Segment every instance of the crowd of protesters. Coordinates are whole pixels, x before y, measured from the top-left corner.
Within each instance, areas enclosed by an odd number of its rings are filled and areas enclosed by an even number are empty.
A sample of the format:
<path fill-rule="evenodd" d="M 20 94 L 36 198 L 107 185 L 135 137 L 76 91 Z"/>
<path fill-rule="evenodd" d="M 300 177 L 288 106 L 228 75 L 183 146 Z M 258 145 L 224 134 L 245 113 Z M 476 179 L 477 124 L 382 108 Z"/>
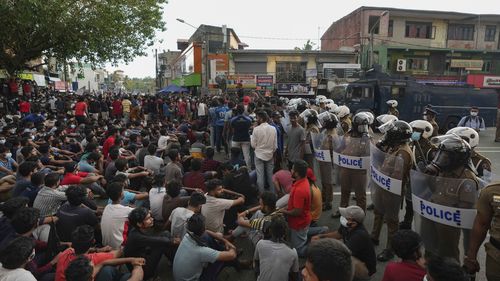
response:
<path fill-rule="evenodd" d="M 178 95 L 154 96 L 110 93 L 78 95 L 46 94 L 42 95 L 25 95 L 2 109 L 0 140 L 0 261 L 0 280 L 69 280 L 167 280 L 158 272 L 171 271 L 174 280 L 215 280 L 223 267 L 255 270 L 257 280 L 369 280 L 376 270 L 376 257 L 373 243 L 363 224 L 365 210 L 356 206 L 340 208 L 341 226 L 332 232 L 318 222 L 323 210 L 329 209 L 316 182 L 309 142 L 311 126 L 299 118 L 300 111 L 289 111 L 290 129 L 286 131 L 282 119 L 287 105 L 285 100 L 254 95 L 201 97 Z M 424 266 L 420 236 L 413 231 L 399 231 L 392 239 L 395 252 L 403 261 L 388 266 L 383 280 L 423 280 L 463 280 L 455 264 L 445 259 L 434 259 Z M 251 261 L 241 259 L 236 239 L 249 239 L 256 248 Z M 158 267 L 163 256 L 167 259 L 168 269 L 161 271 Z M 442 274 L 455 274 L 456 279 L 441 279 Z M 299 271 L 299 258 L 305 258 L 305 267 Z"/>

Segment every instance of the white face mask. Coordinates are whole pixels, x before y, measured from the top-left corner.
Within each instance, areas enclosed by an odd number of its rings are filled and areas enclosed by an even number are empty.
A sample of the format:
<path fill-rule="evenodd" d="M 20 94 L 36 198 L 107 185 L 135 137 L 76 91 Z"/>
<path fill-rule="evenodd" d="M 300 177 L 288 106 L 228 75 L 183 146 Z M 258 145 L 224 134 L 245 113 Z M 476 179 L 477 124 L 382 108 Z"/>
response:
<path fill-rule="evenodd" d="M 76 128 L 76 125 L 73 124 L 69 126 L 73 129 Z"/>
<path fill-rule="evenodd" d="M 32 140 L 35 140 L 35 136 L 33 134 L 31 137 Z"/>
<path fill-rule="evenodd" d="M 424 114 L 423 116 L 423 120 L 429 121 L 428 120 L 428 116 Z"/>
<path fill-rule="evenodd" d="M 11 158 L 12 157 L 12 153 L 8 153 L 4 156 L 6 156 L 6 158 Z"/>
<path fill-rule="evenodd" d="M 478 112 L 470 112 L 471 116 L 477 116 L 478 114 Z"/>
<path fill-rule="evenodd" d="M 342 226 L 347 228 L 348 227 L 347 223 L 348 225 L 348 221 L 345 217 L 341 216 L 340 218 L 340 222 Z"/>

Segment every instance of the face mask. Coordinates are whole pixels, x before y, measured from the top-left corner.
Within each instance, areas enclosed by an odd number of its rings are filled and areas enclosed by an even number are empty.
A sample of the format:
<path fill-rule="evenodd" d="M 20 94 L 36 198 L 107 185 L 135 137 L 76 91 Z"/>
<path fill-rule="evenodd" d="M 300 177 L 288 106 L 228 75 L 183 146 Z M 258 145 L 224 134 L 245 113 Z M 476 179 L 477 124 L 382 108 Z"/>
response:
<path fill-rule="evenodd" d="M 428 119 L 427 115 L 424 114 L 423 116 L 423 120 L 429 121 L 428 120 Z"/>
<path fill-rule="evenodd" d="M 470 112 L 471 116 L 477 116 L 478 114 L 478 112 Z"/>
<path fill-rule="evenodd" d="M 32 140 L 35 140 L 35 136 L 33 134 L 31 137 Z"/>
<path fill-rule="evenodd" d="M 358 127 L 357 128 L 359 133 L 368 133 L 368 126 L 366 125 L 358 125 Z"/>
<path fill-rule="evenodd" d="M 348 226 L 348 221 L 345 217 L 341 216 L 340 218 L 340 222 L 342 226 L 347 228 Z"/>
<path fill-rule="evenodd" d="M 0 144 L 5 144 L 6 140 L 5 139 L 1 139 L 0 142 Z"/>
<path fill-rule="evenodd" d="M 421 137 L 421 133 L 419 132 L 413 132 L 411 136 L 411 139 L 414 141 L 419 141 Z"/>
<path fill-rule="evenodd" d="M 69 126 L 73 129 L 76 128 L 76 125 L 73 124 Z"/>
<path fill-rule="evenodd" d="M 15 134 L 16 130 L 17 129 L 11 129 L 10 128 L 9 133 L 14 134 Z"/>
<path fill-rule="evenodd" d="M 11 158 L 12 157 L 12 153 L 6 153 L 5 156 L 7 158 Z"/>

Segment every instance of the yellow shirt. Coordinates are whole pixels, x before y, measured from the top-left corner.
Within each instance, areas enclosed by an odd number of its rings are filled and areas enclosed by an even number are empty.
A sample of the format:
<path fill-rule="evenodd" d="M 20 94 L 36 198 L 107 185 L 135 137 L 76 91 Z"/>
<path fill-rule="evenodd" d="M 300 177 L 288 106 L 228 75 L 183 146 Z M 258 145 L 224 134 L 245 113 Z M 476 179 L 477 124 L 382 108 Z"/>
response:
<path fill-rule="evenodd" d="M 126 99 L 125 98 L 122 102 L 122 106 L 124 114 L 125 113 L 130 113 L 131 109 L 131 104 L 132 104 L 130 100 Z"/>

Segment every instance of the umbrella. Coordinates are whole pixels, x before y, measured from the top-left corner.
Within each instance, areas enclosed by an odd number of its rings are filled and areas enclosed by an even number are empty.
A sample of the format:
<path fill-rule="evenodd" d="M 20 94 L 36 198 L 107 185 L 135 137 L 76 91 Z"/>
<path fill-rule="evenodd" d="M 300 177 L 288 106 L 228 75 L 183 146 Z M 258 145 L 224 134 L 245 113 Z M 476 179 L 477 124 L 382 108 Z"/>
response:
<path fill-rule="evenodd" d="M 172 84 L 160 90 L 159 93 L 175 93 L 188 92 L 188 90 L 184 88 Z"/>

